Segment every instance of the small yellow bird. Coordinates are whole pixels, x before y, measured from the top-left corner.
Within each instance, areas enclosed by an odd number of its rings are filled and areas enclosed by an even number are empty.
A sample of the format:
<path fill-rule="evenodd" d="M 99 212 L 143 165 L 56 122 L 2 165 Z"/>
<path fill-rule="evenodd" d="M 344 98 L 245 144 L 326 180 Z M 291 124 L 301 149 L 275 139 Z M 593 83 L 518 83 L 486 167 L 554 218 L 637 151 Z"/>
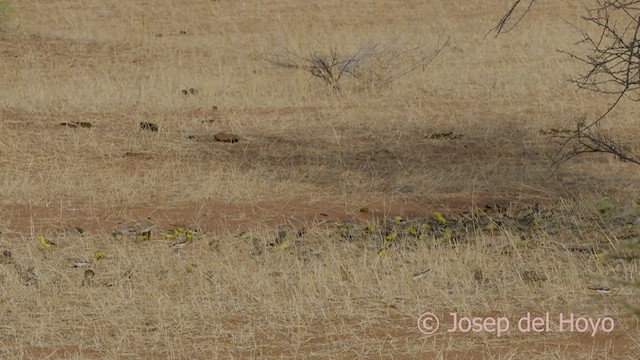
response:
<path fill-rule="evenodd" d="M 174 229 L 173 232 L 169 233 L 164 233 L 162 234 L 165 239 L 174 239 L 181 235 L 180 234 L 184 232 L 185 229 L 181 227 L 178 227 Z"/>
<path fill-rule="evenodd" d="M 137 233 L 136 236 L 136 241 L 138 242 L 142 242 L 150 240 L 151 234 L 151 232 L 149 231 L 142 231 L 144 232 Z"/>
<path fill-rule="evenodd" d="M 442 224 L 447 224 L 448 222 L 448 220 L 442 216 L 439 212 L 435 212 L 434 215 L 435 219 Z"/>
<path fill-rule="evenodd" d="M 142 242 L 150 240 L 151 236 L 151 231 L 155 226 L 156 225 L 151 225 L 141 230 L 136 233 L 136 241 L 138 242 Z"/>
<path fill-rule="evenodd" d="M 57 244 L 51 241 L 46 239 L 44 236 L 40 236 L 38 239 L 40 243 L 43 247 L 48 248 L 57 247 Z"/>

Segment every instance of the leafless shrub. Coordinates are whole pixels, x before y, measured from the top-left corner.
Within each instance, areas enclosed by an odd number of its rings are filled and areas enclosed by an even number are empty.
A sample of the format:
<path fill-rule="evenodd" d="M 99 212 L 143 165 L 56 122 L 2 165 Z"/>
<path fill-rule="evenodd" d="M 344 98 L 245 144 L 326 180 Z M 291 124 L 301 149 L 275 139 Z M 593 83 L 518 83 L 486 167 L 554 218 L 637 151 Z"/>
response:
<path fill-rule="evenodd" d="M 587 46 L 587 55 L 582 56 L 571 52 L 560 51 L 588 66 L 589 71 L 572 80 L 578 88 L 606 95 L 612 95 L 616 98 L 609 107 L 594 120 L 588 123 L 584 117 L 578 120 L 576 130 L 571 137 L 562 142 L 562 146 L 554 160 L 556 164 L 586 152 L 596 152 L 612 154 L 622 159 L 639 164 L 638 157 L 623 147 L 618 140 L 601 132 L 600 123 L 625 98 L 635 102 L 640 101 L 640 30 L 640 0 L 604 0 L 598 2 L 596 7 L 587 9 L 587 13 L 582 19 L 595 28 L 595 35 L 583 30 L 579 30 L 583 38 L 577 44 Z"/>
<path fill-rule="evenodd" d="M 347 56 L 342 56 L 338 54 L 336 50 L 332 50 L 328 53 L 322 53 L 316 52 L 308 56 L 304 57 L 289 50 L 285 50 L 278 55 L 269 57 L 265 60 L 277 67 L 296 70 L 303 70 L 320 79 L 337 90 L 340 90 L 339 83 L 343 75 L 351 73 L 357 65 L 370 55 L 362 51 L 353 55 Z"/>
<path fill-rule="evenodd" d="M 589 124 L 586 123 L 586 116 L 582 116 L 576 123 L 576 129 L 565 135 L 560 134 L 553 136 L 560 141 L 560 147 L 553 159 L 553 164 L 556 165 L 576 156 L 587 153 L 607 153 L 612 154 L 622 160 L 640 165 L 640 157 L 625 147 L 615 136 L 605 133 L 600 127 L 600 122 Z"/>
<path fill-rule="evenodd" d="M 290 50 L 285 50 L 278 53 L 265 56 L 264 60 L 275 67 L 294 70 L 302 70 L 319 79 L 337 91 L 341 90 L 341 83 L 346 75 L 368 85 L 385 86 L 415 70 L 420 68 L 424 69 L 434 60 L 449 43 L 448 37 L 443 44 L 439 45 L 432 51 L 427 51 L 423 45 L 404 49 L 394 43 L 386 44 L 371 43 L 360 48 L 355 53 L 344 55 L 333 49 L 327 52 L 315 52 L 309 55 L 302 55 Z"/>
<path fill-rule="evenodd" d="M 560 51 L 589 66 L 590 70 L 584 75 L 574 80 L 579 88 L 606 94 L 616 95 L 618 99 L 613 106 L 626 95 L 634 101 L 640 101 L 640 96 L 633 91 L 640 89 L 640 43 L 639 39 L 640 19 L 640 7 L 636 6 L 640 4 L 640 0 L 626 1 L 612 0 L 600 1 L 598 7 L 587 10 L 587 15 L 582 18 L 593 25 L 598 29 L 595 37 L 584 31 L 580 31 L 584 38 L 577 44 L 586 44 L 590 52 L 585 56 L 579 56 L 569 52 Z"/>
<path fill-rule="evenodd" d="M 429 64 L 439 55 L 448 44 L 450 39 L 448 38 L 440 45 L 436 46 L 434 50 L 430 52 L 425 50 L 423 46 L 418 46 L 407 48 L 403 48 L 395 44 L 377 45 L 374 50 L 373 54 L 364 65 L 358 67 L 351 73 L 355 78 L 368 85 L 380 86 L 381 87 L 387 86 L 398 79 L 418 69 L 424 71 Z"/>
<path fill-rule="evenodd" d="M 606 153 L 615 155 L 619 158 L 640 165 L 640 158 L 623 146 L 617 138 L 603 133 L 600 124 L 622 100 L 640 101 L 640 37 L 640 0 L 598 0 L 595 7 L 586 9 L 586 14 L 582 18 L 593 31 L 589 32 L 575 26 L 582 38 L 576 45 L 586 46 L 587 55 L 579 55 L 573 52 L 565 51 L 561 52 L 586 65 L 589 70 L 585 74 L 571 80 L 579 89 L 591 91 L 605 95 L 612 95 L 616 98 L 605 111 L 590 122 L 586 122 L 586 116 L 577 120 L 575 130 L 561 139 L 560 148 L 553 160 L 553 164 L 557 165 L 578 155 L 586 153 Z M 529 11 L 537 0 L 515 0 L 493 30 L 496 35 L 512 30 Z"/>

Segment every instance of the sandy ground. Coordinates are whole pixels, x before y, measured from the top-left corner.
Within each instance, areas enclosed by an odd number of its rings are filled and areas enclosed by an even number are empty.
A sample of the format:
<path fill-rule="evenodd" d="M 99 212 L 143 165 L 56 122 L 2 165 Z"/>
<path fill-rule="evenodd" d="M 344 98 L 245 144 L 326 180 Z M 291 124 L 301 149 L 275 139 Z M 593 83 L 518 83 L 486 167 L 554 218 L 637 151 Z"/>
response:
<path fill-rule="evenodd" d="M 580 37 L 566 22 L 580 24 L 582 3 L 539 3 L 514 31 L 497 38 L 486 36 L 509 5 L 499 0 L 467 5 L 448 1 L 310 1 L 153 1 L 149 2 L 84 1 L 11 1 L 0 37 L 0 246 L 0 358 L 96 359 L 155 358 L 188 359 L 234 358 L 637 359 L 640 355 L 638 324 L 629 305 L 637 304 L 637 262 L 615 258 L 638 234 L 640 196 L 637 167 L 606 155 L 585 155 L 553 168 L 549 165 L 558 148 L 555 130 L 571 129 L 581 115 L 594 116 L 607 107 L 611 98 L 577 90 L 568 80 L 585 69 L 556 49 L 585 50 L 573 45 Z M 287 52 L 306 57 L 316 54 L 354 54 L 375 44 L 405 51 L 363 65 L 363 77 L 343 76 L 339 92 L 305 70 L 274 67 L 267 59 Z M 638 107 L 624 101 L 603 128 L 637 151 Z M 509 319 L 510 331 L 499 336 L 482 325 L 482 332 L 454 328 L 454 318 Z M 401 72 L 447 43 L 432 61 L 387 84 L 374 77 Z M 527 314 L 551 319 L 542 332 L 524 332 L 516 325 Z M 431 336 L 422 333 L 418 320 L 429 311 L 441 319 L 441 328 Z M 213 139 L 217 132 L 237 134 L 239 142 L 225 143 Z M 140 122 L 153 122 L 159 131 L 141 129 Z M 559 321 L 574 314 L 576 329 Z"/>

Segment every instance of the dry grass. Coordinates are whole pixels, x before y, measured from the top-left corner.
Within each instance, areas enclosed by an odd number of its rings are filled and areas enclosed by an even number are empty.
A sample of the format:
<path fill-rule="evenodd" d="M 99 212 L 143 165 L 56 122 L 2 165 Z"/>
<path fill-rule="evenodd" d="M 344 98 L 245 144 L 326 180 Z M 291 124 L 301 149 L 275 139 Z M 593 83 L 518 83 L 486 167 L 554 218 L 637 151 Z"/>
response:
<path fill-rule="evenodd" d="M 638 293 L 614 280 L 636 280 L 637 263 L 606 259 L 566 248 L 576 245 L 616 249 L 621 239 L 638 234 L 633 208 L 640 197 L 638 168 L 605 156 L 580 157 L 553 172 L 548 161 L 556 148 L 540 130 L 570 126 L 579 115 L 605 110 L 608 99 L 576 91 L 566 80 L 582 70 L 555 49 L 570 47 L 577 38 L 561 20 L 579 21 L 581 4 L 540 4 L 514 32 L 497 39 L 485 36 L 506 9 L 504 2 L 399 1 L 392 5 L 362 1 L 265 2 L 154 0 L 143 4 L 85 0 L 78 2 L 15 1 L 6 33 L 0 34 L 0 232 L 0 249 L 12 252 L 0 263 L 0 358 L 316 358 L 637 359 L 640 354 L 637 324 L 624 303 L 634 303 Z M 262 56 L 284 48 L 304 54 L 332 49 L 349 53 L 370 42 L 433 46 L 451 35 L 450 45 L 433 63 L 381 89 L 348 82 L 339 94 L 307 74 L 268 67 Z M 615 318 L 615 332 L 591 335 L 556 331 L 548 334 L 439 333 L 428 337 L 418 331 L 417 318 L 429 310 L 446 320 L 451 312 L 472 316 L 507 316 L 513 320 L 529 312 Z M 477 229 L 459 239 L 399 237 L 395 242 L 372 238 L 363 229 L 400 215 L 425 222 L 436 210 L 454 219 L 471 206 L 477 216 L 504 217 L 505 225 L 493 234 Z M 627 140 L 636 139 L 638 108 L 623 103 L 607 128 Z M 559 213 L 543 220 L 555 226 L 524 230 L 518 227 L 519 211 L 537 203 Z M 201 230 L 196 238 L 176 251 L 160 234 L 181 223 Z M 111 232 L 127 223 L 155 224 L 150 241 L 138 242 L 133 234 L 117 241 Z M 307 229 L 301 238 L 288 231 L 285 246 L 272 246 L 280 225 Z M 207 140 L 219 130 L 239 134 L 241 142 L 227 145 Z M 615 215 L 595 217 L 598 202 L 609 196 L 616 205 Z M 96 276 L 84 281 L 85 268 L 69 267 L 69 258 L 86 258 Z M 91 121 L 91 129 L 61 127 L 60 122 Z M 138 129 L 142 120 L 159 124 L 158 133 Z M 431 139 L 428 135 L 450 132 L 463 136 L 457 139 Z M 603 297 L 589 287 L 610 286 L 616 291 Z M 37 239 L 41 234 L 59 245 L 42 249 Z M 484 207 L 495 203 L 512 206 L 506 213 Z M 65 231 L 68 226 L 86 227 L 88 235 Z M 413 274 L 430 269 L 426 277 L 414 281 Z M 95 251 L 103 251 L 107 257 L 96 261 Z M 199 92 L 186 96 L 181 90 L 193 88 Z M 349 223 L 355 236 L 344 236 Z"/>

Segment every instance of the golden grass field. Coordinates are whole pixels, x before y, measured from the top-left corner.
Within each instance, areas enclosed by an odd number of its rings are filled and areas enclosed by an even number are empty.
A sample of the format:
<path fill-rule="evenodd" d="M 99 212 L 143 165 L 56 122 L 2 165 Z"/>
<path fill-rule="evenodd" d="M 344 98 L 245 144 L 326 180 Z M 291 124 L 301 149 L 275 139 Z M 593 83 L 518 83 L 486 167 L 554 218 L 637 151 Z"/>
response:
<path fill-rule="evenodd" d="M 577 90 L 568 80 L 586 69 L 555 50 L 572 49 L 579 36 L 566 22 L 579 24 L 583 8 L 579 2 L 539 3 L 514 31 L 498 37 L 485 36 L 510 5 L 510 1 L 226 1 L 46 1 L 14 0 L 0 40 L 0 291 L 0 359 L 224 359 L 229 358 L 380 359 L 640 359 L 640 332 L 631 307 L 638 304 L 638 288 L 624 285 L 637 279 L 638 264 L 601 255 L 618 251 L 624 241 L 638 236 L 639 168 L 606 155 L 582 156 L 551 169 L 549 160 L 558 147 L 544 131 L 572 127 L 576 118 L 602 112 L 612 99 Z M 433 62 L 383 87 L 365 86 L 347 77 L 339 93 L 308 73 L 273 67 L 264 57 L 285 49 L 305 55 L 332 50 L 350 54 L 369 42 L 435 49 L 449 37 L 449 43 Z M 637 151 L 640 111 L 633 103 L 622 103 L 604 126 Z M 509 334 L 451 331 L 451 313 L 471 317 L 506 317 L 514 323 Z M 555 320 L 569 316 L 613 319 L 616 328 L 596 333 L 562 330 Z M 517 331 L 515 321 L 528 313 L 552 318 L 551 330 L 538 333 Z M 440 316 L 442 328 L 429 337 L 418 329 L 418 318 L 428 311 Z M 218 131 L 235 133 L 242 139 L 233 145 L 209 139 Z M 92 128 L 63 128 L 61 122 L 91 122 Z M 139 122 L 157 123 L 157 133 L 139 129 Z M 460 138 L 431 139 L 430 135 L 451 132 Z M 603 202 L 611 200 L 610 211 L 602 211 Z M 147 237 L 140 229 L 154 225 Z M 42 245 L 41 237 L 58 245 Z"/>

